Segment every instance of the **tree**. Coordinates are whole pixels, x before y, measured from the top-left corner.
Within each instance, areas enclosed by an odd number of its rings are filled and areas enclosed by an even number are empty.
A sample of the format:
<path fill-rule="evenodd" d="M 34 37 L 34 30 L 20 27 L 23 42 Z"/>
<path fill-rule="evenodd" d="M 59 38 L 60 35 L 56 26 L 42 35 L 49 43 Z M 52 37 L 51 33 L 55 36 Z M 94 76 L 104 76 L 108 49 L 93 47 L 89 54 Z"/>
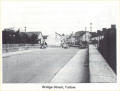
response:
<path fill-rule="evenodd" d="M 33 34 L 30 39 L 30 43 L 33 44 L 34 44 L 38 43 L 38 35 L 34 34 Z"/>
<path fill-rule="evenodd" d="M 11 28 L 7 28 L 3 30 L 2 33 L 2 43 L 5 44 L 11 44 L 15 43 L 15 36 L 16 38 L 15 34 L 16 34 L 14 30 Z"/>

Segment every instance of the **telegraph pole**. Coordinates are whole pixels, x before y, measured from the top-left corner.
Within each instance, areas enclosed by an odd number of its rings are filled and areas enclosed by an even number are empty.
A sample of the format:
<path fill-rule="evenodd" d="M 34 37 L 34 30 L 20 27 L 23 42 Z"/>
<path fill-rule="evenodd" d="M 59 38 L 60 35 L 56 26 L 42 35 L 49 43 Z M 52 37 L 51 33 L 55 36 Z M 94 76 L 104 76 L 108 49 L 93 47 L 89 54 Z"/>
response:
<path fill-rule="evenodd" d="M 85 27 L 85 42 L 86 40 L 86 31 L 87 27 Z"/>
<path fill-rule="evenodd" d="M 27 28 L 25 25 L 24 29 L 25 27 L 25 31 L 26 33 L 26 28 Z"/>
<path fill-rule="evenodd" d="M 92 23 L 90 23 L 90 32 L 92 32 Z"/>
<path fill-rule="evenodd" d="M 92 21 L 90 24 L 90 28 L 91 36 L 92 38 Z M 91 42 L 91 37 L 90 40 Z"/>
<path fill-rule="evenodd" d="M 26 33 L 26 29 L 27 27 L 25 25 L 24 29 L 25 27 L 25 33 Z M 26 44 L 26 40 L 25 38 L 24 47 Z M 25 36 L 26 39 L 26 34 Z"/>

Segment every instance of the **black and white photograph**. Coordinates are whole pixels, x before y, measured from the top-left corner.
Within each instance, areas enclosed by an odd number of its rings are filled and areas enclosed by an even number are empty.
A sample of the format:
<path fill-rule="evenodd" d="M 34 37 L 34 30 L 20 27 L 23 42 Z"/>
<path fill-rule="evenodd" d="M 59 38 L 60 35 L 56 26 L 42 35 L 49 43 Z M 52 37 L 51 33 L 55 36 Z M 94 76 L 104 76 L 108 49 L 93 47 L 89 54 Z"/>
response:
<path fill-rule="evenodd" d="M 86 83 L 117 83 L 117 78 L 118 72 L 117 74 L 118 69 L 117 50 L 118 33 L 119 21 L 120 18 L 119 13 L 119 8 L 120 6 L 117 0 L 113 1 L 112 0 L 108 1 L 64 1 L 12 1 L 2 0 L 1 5 L 1 12 L 2 44 L 2 84 L 18 84 L 25 83 L 23 84 L 30 83 L 53 83 L 57 84 L 60 83 L 64 83 L 68 84 L 73 83 L 81 84 Z"/>

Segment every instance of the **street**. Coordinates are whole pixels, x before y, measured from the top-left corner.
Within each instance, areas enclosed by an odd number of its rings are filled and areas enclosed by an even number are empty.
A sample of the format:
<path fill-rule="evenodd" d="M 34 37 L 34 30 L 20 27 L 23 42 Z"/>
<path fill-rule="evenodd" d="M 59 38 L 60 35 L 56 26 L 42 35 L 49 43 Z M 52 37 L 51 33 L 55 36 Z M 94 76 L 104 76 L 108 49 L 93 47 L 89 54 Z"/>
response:
<path fill-rule="evenodd" d="M 94 1 L 90 2 L 86 1 L 78 2 L 80 1 L 70 2 L 39 2 L 34 1 L 28 2 L 8 2 L 3 0 L 2 5 L 1 34 L 1 63 L 2 83 L 8 84 L 29 83 L 60 83 L 118 83 L 119 61 L 118 63 L 119 58 L 118 53 L 119 55 L 118 49 L 119 51 L 118 44 L 118 38 L 119 22 L 118 24 L 119 16 L 118 18 L 119 12 L 119 4 L 118 0 L 115 0 L 115 2 L 101 2 L 103 1 L 98 2 Z M 85 85 L 85 87 L 77 87 L 73 89 L 84 88 L 88 88 L 90 87 Z M 96 88 L 96 84 L 93 88 Z"/>
<path fill-rule="evenodd" d="M 3 58 L 3 82 L 6 83 L 43 83 L 45 82 L 49 83 L 60 69 L 69 62 L 70 59 L 77 53 L 79 49 L 75 48 L 64 49 L 60 48 L 48 48 L 46 49 L 38 49 L 37 51 L 33 51 L 20 54 L 18 54 L 6 57 Z"/>
<path fill-rule="evenodd" d="M 51 48 L 49 47 L 45 49 L 32 49 L 21 51 L 11 52 L 4 54 L 3 55 L 2 69 L 3 77 L 3 83 L 86 83 L 91 82 L 89 83 L 98 82 L 116 82 L 116 75 L 109 66 L 105 59 L 102 56 L 96 48 L 92 45 L 90 45 L 88 50 L 86 47 L 85 49 L 71 48 L 66 49 L 60 48 Z"/>

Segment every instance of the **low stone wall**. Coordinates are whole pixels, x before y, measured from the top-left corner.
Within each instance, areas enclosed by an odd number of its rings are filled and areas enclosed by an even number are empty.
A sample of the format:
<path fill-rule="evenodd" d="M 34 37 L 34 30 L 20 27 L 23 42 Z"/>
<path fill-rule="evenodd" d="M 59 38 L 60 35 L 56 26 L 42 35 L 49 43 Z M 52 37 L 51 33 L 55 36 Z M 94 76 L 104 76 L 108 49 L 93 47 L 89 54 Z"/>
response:
<path fill-rule="evenodd" d="M 2 44 L 2 51 L 3 53 L 8 52 L 12 52 L 22 50 L 26 50 L 30 48 L 40 48 L 40 44 Z M 60 46 L 52 45 L 48 45 L 48 47 L 53 48 L 60 48 Z"/>
<path fill-rule="evenodd" d="M 5 52 L 11 52 L 20 50 L 25 49 L 23 50 L 30 48 L 40 48 L 40 44 L 2 44 L 2 50 L 3 54 Z"/>

